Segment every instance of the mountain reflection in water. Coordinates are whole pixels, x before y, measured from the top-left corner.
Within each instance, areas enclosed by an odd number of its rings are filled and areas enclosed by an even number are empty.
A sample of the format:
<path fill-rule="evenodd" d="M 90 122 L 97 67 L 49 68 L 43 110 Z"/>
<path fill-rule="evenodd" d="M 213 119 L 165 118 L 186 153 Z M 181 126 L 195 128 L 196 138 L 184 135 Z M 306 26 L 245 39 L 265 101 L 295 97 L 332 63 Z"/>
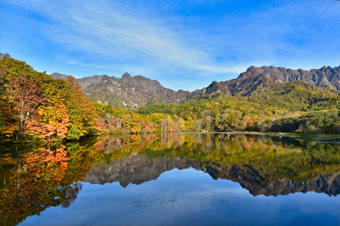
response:
<path fill-rule="evenodd" d="M 148 181 L 156 180 L 163 173 L 177 168 L 181 170 L 191 168 L 208 173 L 213 179 L 225 179 L 237 182 L 254 196 L 263 194 L 267 196 L 287 195 L 291 193 L 313 191 L 331 196 L 337 196 L 340 192 L 340 158 L 339 145 L 337 139 L 309 139 L 281 137 L 217 134 L 151 134 L 143 136 L 123 136 L 102 138 L 95 140 L 67 143 L 62 145 L 38 147 L 21 146 L 1 147 L 0 166 L 0 175 L 3 182 L 0 186 L 0 222 L 11 225 L 15 225 L 23 221 L 29 216 L 42 213 L 48 207 L 61 205 L 65 208 L 69 207 L 74 202 L 81 191 L 83 183 L 100 184 L 119 182 L 124 188 L 131 184 L 138 185 Z"/>
<path fill-rule="evenodd" d="M 146 156 L 142 156 L 137 154 L 121 159 L 112 162 L 108 165 L 104 163 L 94 166 L 83 181 L 93 184 L 101 184 L 119 182 L 121 186 L 126 187 L 131 183 L 138 185 L 151 180 L 155 180 L 164 172 L 172 170 L 176 168 L 181 170 L 184 169 L 192 168 L 206 172 L 214 179 L 228 179 L 239 183 L 242 187 L 247 189 L 252 195 L 256 196 L 262 194 L 267 196 L 272 195 L 286 195 L 292 193 L 314 191 L 320 193 L 324 193 L 335 196 L 340 193 L 340 173 L 319 176 L 305 181 L 296 181 L 289 179 L 278 179 L 274 181 L 269 180 L 261 176 L 259 172 L 250 165 L 235 165 L 219 167 L 198 162 L 189 161 L 183 157 L 154 159 Z"/>
<path fill-rule="evenodd" d="M 192 168 L 206 172 L 214 179 L 227 179 L 240 183 L 242 187 L 247 189 L 254 196 L 262 194 L 267 195 L 286 195 L 292 193 L 313 191 L 335 196 L 340 193 L 340 154 L 338 145 L 318 143 L 312 140 L 298 140 L 290 138 L 281 138 L 238 135 L 231 138 L 226 135 L 197 134 L 193 135 L 172 135 L 158 140 L 152 146 L 145 140 L 139 151 L 122 158 L 118 158 L 107 163 L 98 164 L 92 168 L 83 181 L 95 184 L 118 182 L 124 187 L 131 183 L 137 185 L 152 180 L 156 180 L 162 173 L 176 168 L 181 169 Z M 118 138 L 112 138 L 106 142 L 111 149 L 105 153 L 112 153 L 116 150 L 121 150 L 126 153 L 121 145 L 122 140 Z M 159 143 L 163 143 L 163 148 L 158 147 Z"/>

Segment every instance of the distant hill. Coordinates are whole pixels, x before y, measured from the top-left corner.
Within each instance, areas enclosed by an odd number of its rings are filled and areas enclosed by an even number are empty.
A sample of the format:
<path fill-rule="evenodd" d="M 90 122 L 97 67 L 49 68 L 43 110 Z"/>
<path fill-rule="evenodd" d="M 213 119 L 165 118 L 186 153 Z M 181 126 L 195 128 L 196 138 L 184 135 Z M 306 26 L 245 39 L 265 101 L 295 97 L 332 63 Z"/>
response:
<path fill-rule="evenodd" d="M 290 98 L 304 92 L 308 92 L 312 96 L 317 93 L 326 93 L 330 98 L 333 95 L 338 96 L 338 91 L 340 91 L 340 67 L 323 67 L 319 69 L 313 69 L 308 71 L 299 69 L 297 70 L 288 69 L 281 67 L 266 66 L 258 67 L 251 66 L 244 72 L 239 75 L 238 78 L 227 81 L 217 82 L 215 81 L 205 88 L 191 92 L 180 90 L 176 91 L 163 87 L 158 81 L 149 79 L 142 76 L 132 76 L 127 73 L 123 74 L 121 78 L 111 77 L 104 75 L 98 75 L 77 79 L 82 89 L 88 97 L 95 101 L 106 104 L 110 102 L 115 106 L 133 109 L 152 104 L 183 104 L 189 99 L 193 100 L 208 99 L 220 96 L 240 96 L 253 97 L 267 92 L 271 92 L 272 98 L 252 98 L 253 101 L 259 100 L 268 103 L 275 101 L 275 96 L 279 96 L 285 94 L 287 98 Z M 56 73 L 52 73 L 51 77 L 65 79 L 67 75 Z M 294 83 L 288 87 L 284 85 L 295 81 L 301 81 L 301 83 Z M 298 92 L 288 94 L 290 89 L 298 89 Z M 286 91 L 281 94 L 282 89 Z M 317 90 L 312 87 L 319 87 Z M 306 82 L 310 86 L 304 85 Z M 286 87 L 285 88 L 278 88 L 282 86 Z M 278 90 L 280 91 L 273 91 L 273 89 Z M 313 95 L 309 92 L 313 91 Z"/>

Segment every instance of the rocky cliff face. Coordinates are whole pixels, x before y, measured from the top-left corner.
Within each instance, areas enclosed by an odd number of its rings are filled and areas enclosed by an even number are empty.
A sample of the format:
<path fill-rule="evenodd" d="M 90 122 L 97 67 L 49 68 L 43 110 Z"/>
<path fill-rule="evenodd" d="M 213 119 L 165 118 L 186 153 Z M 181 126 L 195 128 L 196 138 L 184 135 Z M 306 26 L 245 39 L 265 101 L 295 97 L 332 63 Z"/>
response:
<path fill-rule="evenodd" d="M 289 179 L 280 179 L 274 180 L 269 176 L 264 177 L 255 169 L 248 165 L 244 165 L 238 166 L 234 165 L 226 166 L 220 166 L 208 165 L 207 163 L 193 162 L 181 157 L 173 158 L 167 158 L 153 159 L 146 156 L 141 156 L 137 154 L 133 154 L 126 158 L 113 161 L 108 165 L 104 163 L 94 166 L 83 181 L 95 184 L 103 184 L 107 183 L 118 182 L 124 187 L 131 183 L 137 185 L 151 180 L 155 180 L 163 173 L 175 168 L 182 169 L 186 169 L 191 167 L 205 172 L 215 179 L 228 179 L 239 183 L 242 187 L 247 189 L 252 195 L 256 196 L 262 194 L 267 196 L 286 195 L 292 193 L 314 191 L 320 193 L 325 193 L 329 195 L 336 195 L 340 194 L 340 173 L 332 175 L 324 175 L 301 182 L 297 182 Z"/>
<path fill-rule="evenodd" d="M 313 69 L 308 71 L 300 69 L 296 70 L 288 69 L 281 67 L 272 67 L 274 66 L 257 68 L 258 67 L 250 66 L 246 72 L 240 74 L 238 78 L 243 79 L 251 77 L 256 77 L 260 76 L 265 77 L 275 82 L 279 82 L 286 83 L 292 81 L 301 81 L 320 87 L 328 87 L 333 89 L 340 90 L 340 66 L 332 68 L 333 67 L 323 67 L 319 69 Z"/>

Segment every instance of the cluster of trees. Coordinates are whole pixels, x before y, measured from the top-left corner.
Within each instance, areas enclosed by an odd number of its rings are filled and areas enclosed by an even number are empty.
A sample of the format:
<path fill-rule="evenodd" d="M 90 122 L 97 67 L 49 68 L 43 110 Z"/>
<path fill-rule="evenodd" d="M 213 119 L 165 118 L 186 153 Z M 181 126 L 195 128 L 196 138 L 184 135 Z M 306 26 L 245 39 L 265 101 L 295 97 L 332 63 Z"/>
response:
<path fill-rule="evenodd" d="M 185 131 L 185 127 L 184 120 L 179 117 L 175 115 L 171 115 L 163 113 L 154 113 L 147 116 L 127 109 L 115 107 L 110 104 L 106 105 L 98 103 L 93 103 L 96 109 L 97 113 L 99 117 L 99 127 L 103 133 L 107 134 L 120 133 L 132 133 L 134 134 L 139 133 L 162 132 Z"/>
<path fill-rule="evenodd" d="M 331 110 L 329 111 L 320 111 L 307 113 L 302 115 L 298 117 L 291 117 L 285 118 L 271 125 L 271 130 L 277 132 L 290 132 L 310 134 L 318 134 L 322 133 L 327 134 L 340 134 L 340 110 Z"/>
<path fill-rule="evenodd" d="M 13 59 L 7 54 L 0 54 L 0 136 L 4 139 L 20 139 L 24 138 L 29 139 L 33 138 L 56 139 L 78 139 L 83 136 L 97 133 L 97 121 L 98 117 L 92 103 L 81 90 L 79 85 L 74 78 L 70 77 L 66 80 L 57 79 L 53 79 L 45 73 L 37 72 L 30 66 L 24 62 Z"/>
<path fill-rule="evenodd" d="M 195 132 L 252 131 L 267 131 L 269 125 L 272 121 L 280 119 L 286 116 L 290 112 L 279 108 L 275 108 L 268 105 L 262 105 L 250 102 L 233 97 L 228 98 L 220 98 L 208 100 L 193 101 L 182 105 L 170 104 L 159 104 L 142 107 L 134 111 L 98 103 L 94 103 L 98 114 L 100 118 L 100 122 L 99 127 L 106 133 L 120 133 L 124 132 L 133 133 L 177 131 L 184 132 L 184 131 Z"/>
<path fill-rule="evenodd" d="M 289 111 L 282 109 L 273 107 L 269 105 L 262 105 L 239 99 L 235 97 L 230 97 L 226 98 L 218 98 L 207 100 L 192 101 L 182 105 L 152 105 L 139 108 L 136 112 L 141 114 L 150 115 L 160 112 L 163 114 L 167 114 L 179 117 L 184 119 L 185 131 L 209 131 L 211 132 L 216 131 L 220 132 L 227 131 L 267 131 L 268 123 L 282 118 L 288 115 Z"/>

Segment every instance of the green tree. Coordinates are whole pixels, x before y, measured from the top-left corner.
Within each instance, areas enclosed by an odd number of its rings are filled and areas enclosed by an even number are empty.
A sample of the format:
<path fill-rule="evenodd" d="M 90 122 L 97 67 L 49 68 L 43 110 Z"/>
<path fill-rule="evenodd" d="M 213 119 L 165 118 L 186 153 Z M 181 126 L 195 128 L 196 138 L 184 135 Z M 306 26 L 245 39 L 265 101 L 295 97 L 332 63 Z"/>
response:
<path fill-rule="evenodd" d="M 111 104 L 110 101 L 105 110 L 105 114 L 113 114 L 113 109 Z"/>
<path fill-rule="evenodd" d="M 97 124 L 98 116 L 94 107 L 90 99 L 86 97 L 84 93 L 82 92 L 78 83 L 73 77 L 68 77 L 66 82 L 69 82 L 71 86 L 68 92 L 66 99 L 66 103 L 67 109 L 69 113 L 71 125 L 70 125 L 67 136 L 67 139 L 78 139 L 83 136 L 97 133 Z"/>

